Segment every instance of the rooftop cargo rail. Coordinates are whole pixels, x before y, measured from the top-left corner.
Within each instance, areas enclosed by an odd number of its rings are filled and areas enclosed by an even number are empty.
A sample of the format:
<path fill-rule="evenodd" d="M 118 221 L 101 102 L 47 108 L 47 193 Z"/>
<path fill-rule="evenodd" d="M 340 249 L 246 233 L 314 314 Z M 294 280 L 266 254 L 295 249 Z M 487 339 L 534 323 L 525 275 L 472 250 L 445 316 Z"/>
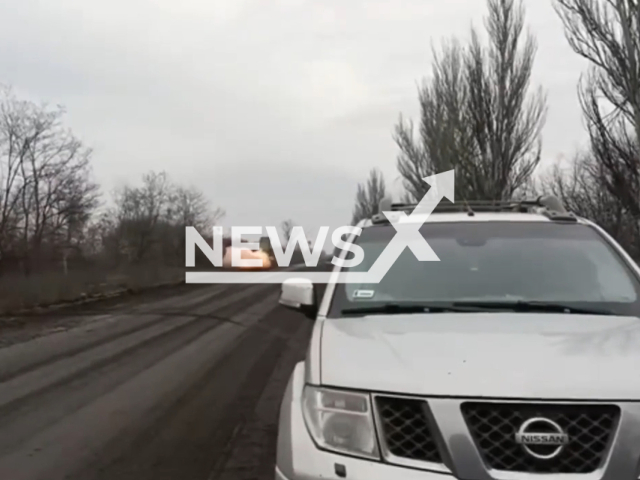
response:
<path fill-rule="evenodd" d="M 534 199 L 512 200 L 508 201 L 490 200 L 485 200 L 450 202 L 444 199 L 440 201 L 432 213 L 467 213 L 470 217 L 478 213 L 496 213 L 501 212 L 542 214 L 555 221 L 568 221 L 573 222 L 577 221 L 576 216 L 567 210 L 559 199 L 555 196 L 541 196 Z M 394 203 L 389 199 L 383 199 L 379 205 L 379 212 L 400 211 L 410 213 L 414 211 L 418 205 L 417 203 Z M 381 212 L 372 218 L 372 223 L 384 223 L 389 222 Z"/>

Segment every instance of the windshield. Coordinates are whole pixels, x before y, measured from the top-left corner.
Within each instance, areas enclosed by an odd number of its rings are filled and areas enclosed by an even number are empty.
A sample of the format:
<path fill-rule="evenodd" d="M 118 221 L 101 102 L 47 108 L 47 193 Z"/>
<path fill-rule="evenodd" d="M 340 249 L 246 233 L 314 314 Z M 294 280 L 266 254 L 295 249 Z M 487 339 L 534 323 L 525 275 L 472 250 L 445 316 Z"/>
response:
<path fill-rule="evenodd" d="M 506 302 L 514 301 L 557 302 L 581 308 L 605 309 L 621 315 L 637 315 L 640 310 L 638 303 L 638 280 L 614 250 L 596 230 L 587 225 L 533 222 L 466 222 L 425 224 L 421 229 L 422 235 L 440 258 L 440 262 L 419 262 L 407 247 L 379 284 L 338 284 L 328 317 L 337 317 L 345 309 L 374 306 L 387 303 L 420 302 L 463 302 L 467 301 Z M 363 262 L 347 271 L 367 271 L 394 235 L 396 230 L 388 225 L 364 229 L 356 243 L 366 252 Z"/>

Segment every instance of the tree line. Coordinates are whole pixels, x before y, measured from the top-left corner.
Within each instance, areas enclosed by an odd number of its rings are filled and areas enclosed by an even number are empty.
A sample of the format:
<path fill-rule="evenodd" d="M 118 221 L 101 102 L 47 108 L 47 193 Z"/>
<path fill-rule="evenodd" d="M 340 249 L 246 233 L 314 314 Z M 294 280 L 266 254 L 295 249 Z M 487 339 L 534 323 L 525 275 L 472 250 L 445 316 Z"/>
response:
<path fill-rule="evenodd" d="M 7 307 L 7 301 L 14 307 L 74 297 L 117 281 L 128 287 L 162 280 L 184 271 L 184 226 L 193 225 L 204 230 L 225 215 L 222 209 L 213 207 L 203 193 L 192 187 L 176 184 L 163 172 L 148 172 L 135 184 L 123 185 L 107 195 L 92 178 L 91 164 L 93 152 L 64 125 L 65 110 L 61 107 L 35 103 L 18 97 L 11 87 L 0 88 L 0 308 Z"/>
<path fill-rule="evenodd" d="M 399 150 L 396 166 L 403 183 L 403 201 L 416 201 L 426 193 L 428 187 L 422 177 L 452 169 L 456 170 L 456 198 L 468 200 L 505 200 L 548 193 L 557 195 L 572 212 L 598 222 L 636 258 L 640 258 L 640 5 L 639 0 L 552 0 L 555 11 L 562 23 L 567 43 L 575 53 L 587 61 L 589 67 L 581 76 L 577 86 L 577 94 L 588 136 L 588 143 L 573 155 L 569 165 L 554 164 L 549 170 L 540 171 L 542 132 L 549 107 L 544 86 L 532 84 L 532 73 L 537 51 L 536 36 L 526 32 L 526 13 L 522 0 L 488 0 L 483 32 L 471 27 L 469 40 L 448 39 L 434 49 L 430 75 L 418 88 L 419 118 L 417 122 L 401 117 L 394 129 L 393 138 Z M 386 186 L 380 170 L 373 169 L 365 182 L 358 185 L 352 219 L 353 224 L 377 212 L 379 201 L 386 195 Z"/>

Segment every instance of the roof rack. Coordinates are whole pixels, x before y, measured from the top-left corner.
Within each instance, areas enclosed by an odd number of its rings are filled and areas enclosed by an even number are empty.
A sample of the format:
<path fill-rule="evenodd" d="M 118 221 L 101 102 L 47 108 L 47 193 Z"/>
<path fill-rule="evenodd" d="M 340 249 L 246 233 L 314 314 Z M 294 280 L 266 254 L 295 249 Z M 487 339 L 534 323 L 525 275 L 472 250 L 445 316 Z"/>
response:
<path fill-rule="evenodd" d="M 542 214 L 555 221 L 567 221 L 574 222 L 578 220 L 575 215 L 567 211 L 561 201 L 556 196 L 541 196 L 535 199 L 531 199 L 507 201 L 490 200 L 451 202 L 444 200 L 439 203 L 432 212 L 437 213 L 446 213 L 463 212 L 471 216 L 481 212 L 509 212 Z M 398 211 L 411 212 L 419 205 L 415 203 L 392 203 L 389 199 L 385 199 L 379 203 L 380 211 Z M 387 223 L 386 217 L 380 213 L 372 218 L 373 223 Z"/>

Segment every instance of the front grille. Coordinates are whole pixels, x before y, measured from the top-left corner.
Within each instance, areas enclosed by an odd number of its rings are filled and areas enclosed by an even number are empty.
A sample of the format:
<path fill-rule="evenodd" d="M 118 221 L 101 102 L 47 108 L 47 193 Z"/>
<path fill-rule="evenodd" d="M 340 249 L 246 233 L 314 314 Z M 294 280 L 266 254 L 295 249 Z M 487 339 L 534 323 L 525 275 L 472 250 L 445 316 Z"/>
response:
<path fill-rule="evenodd" d="M 567 473 L 587 474 L 594 471 L 600 467 L 608 450 L 610 439 L 617 425 L 619 414 L 619 407 L 607 405 L 581 405 L 494 403 L 464 402 L 462 406 L 462 412 L 473 437 L 485 462 L 489 468 L 506 471 L 550 474 Z M 555 422 L 570 438 L 554 458 L 538 459 L 516 441 L 516 435 L 524 422 L 533 418 L 543 418 Z M 556 451 L 557 446 L 545 445 L 528 446 L 534 453 L 547 455 Z M 539 433 L 555 433 L 550 431 L 542 432 L 540 427 L 545 422 L 538 422 L 538 426 L 528 432 L 535 430 Z"/>
<path fill-rule="evenodd" d="M 375 401 L 381 428 L 381 436 L 389 452 L 395 456 L 413 460 L 438 463 L 442 462 L 439 450 L 434 439 L 433 430 L 427 415 L 427 404 L 424 400 L 380 396 L 376 396 Z"/>

